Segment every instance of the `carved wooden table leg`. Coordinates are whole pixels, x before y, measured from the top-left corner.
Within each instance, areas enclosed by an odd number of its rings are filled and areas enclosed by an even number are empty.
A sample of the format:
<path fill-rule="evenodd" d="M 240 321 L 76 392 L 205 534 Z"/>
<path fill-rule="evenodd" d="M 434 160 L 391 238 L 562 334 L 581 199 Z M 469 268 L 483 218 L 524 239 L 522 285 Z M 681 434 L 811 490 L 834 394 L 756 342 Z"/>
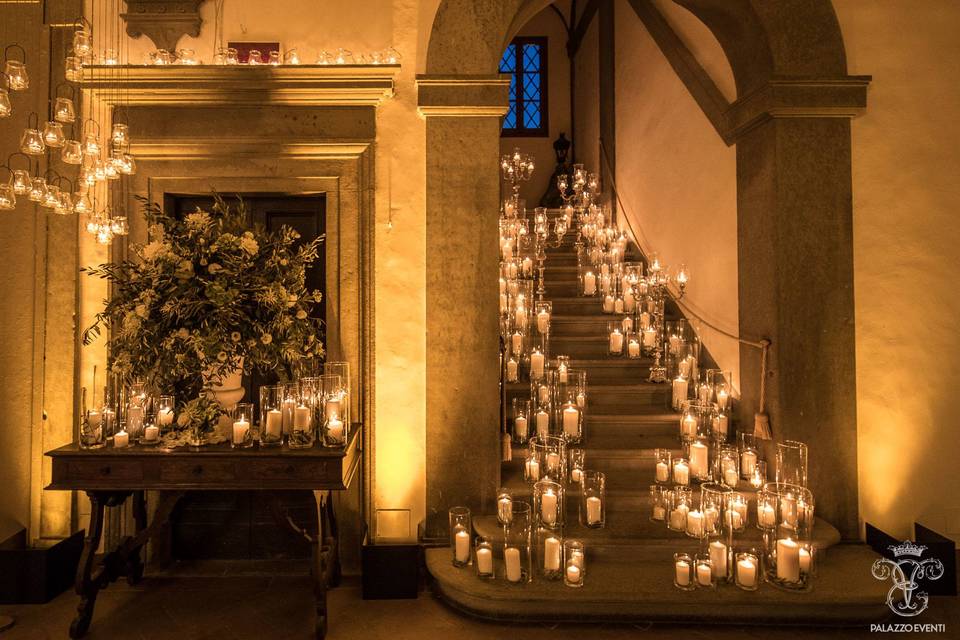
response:
<path fill-rule="evenodd" d="M 97 492 L 87 492 L 91 505 L 90 521 L 77 571 L 75 583 L 75 591 L 81 597 L 77 609 L 77 615 L 71 624 L 69 633 L 70 637 L 75 639 L 83 636 L 87 633 L 92 617 L 97 594 L 100 588 L 92 573 L 96 553 L 102 539 L 105 501 L 110 497 Z"/>

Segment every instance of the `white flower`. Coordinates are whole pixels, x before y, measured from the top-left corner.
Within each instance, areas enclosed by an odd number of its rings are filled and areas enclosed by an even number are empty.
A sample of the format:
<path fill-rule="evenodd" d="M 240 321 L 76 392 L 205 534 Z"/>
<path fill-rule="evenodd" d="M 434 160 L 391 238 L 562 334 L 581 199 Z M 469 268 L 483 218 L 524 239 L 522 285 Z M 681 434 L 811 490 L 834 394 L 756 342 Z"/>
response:
<path fill-rule="evenodd" d="M 198 210 L 196 212 L 186 215 L 185 220 L 188 227 L 193 230 L 198 230 L 202 229 L 208 225 L 210 221 L 210 217 L 208 213 Z"/>
<path fill-rule="evenodd" d="M 217 358 L 219 362 L 224 362 L 226 361 L 228 356 L 227 356 L 226 352 L 222 351 L 221 351 L 217 354 Z"/>
<path fill-rule="evenodd" d="M 296 304 L 298 300 L 298 296 L 294 294 L 290 294 L 287 298 L 287 308 L 291 308 Z"/>
<path fill-rule="evenodd" d="M 307 315 L 306 311 L 302 309 L 299 309 L 296 314 L 297 319 L 302 320 L 306 319 Z"/>
<path fill-rule="evenodd" d="M 234 330 L 231 334 L 231 340 L 236 343 L 240 341 L 241 340 L 241 336 L 240 332 Z"/>
<path fill-rule="evenodd" d="M 194 274 L 193 265 L 191 261 L 187 260 L 182 260 L 178 265 L 175 274 L 177 278 L 183 279 L 187 279 L 192 278 Z"/>
<path fill-rule="evenodd" d="M 243 250 L 251 256 L 256 255 L 259 250 L 259 245 L 248 231 L 240 241 L 240 245 Z"/>
<path fill-rule="evenodd" d="M 264 333 L 266 334 L 262 334 L 260 339 L 263 344 L 267 345 L 271 343 L 273 339 L 272 335 L 268 333 Z"/>
<path fill-rule="evenodd" d="M 288 259 L 284 258 L 280 260 L 280 265 L 283 266 L 287 266 L 289 263 Z"/>
<path fill-rule="evenodd" d="M 138 304 L 135 308 L 135 314 L 141 318 L 147 318 L 148 316 L 146 305 L 142 304 Z"/>
<path fill-rule="evenodd" d="M 169 251 L 170 247 L 166 243 L 159 241 L 154 241 L 145 245 L 142 250 L 142 255 L 145 260 L 150 261 L 163 257 Z"/>

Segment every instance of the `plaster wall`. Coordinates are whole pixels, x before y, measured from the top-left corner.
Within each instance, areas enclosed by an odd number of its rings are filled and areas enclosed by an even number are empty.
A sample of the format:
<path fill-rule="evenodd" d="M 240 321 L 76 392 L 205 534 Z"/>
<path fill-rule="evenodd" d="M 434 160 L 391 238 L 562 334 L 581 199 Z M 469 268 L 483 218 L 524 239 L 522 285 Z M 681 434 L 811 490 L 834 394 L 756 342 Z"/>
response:
<path fill-rule="evenodd" d="M 954 406 L 960 369 L 960 340 L 955 325 L 960 312 L 960 263 L 955 252 L 960 240 L 956 217 L 960 196 L 957 115 L 960 111 L 960 44 L 955 33 L 960 20 L 960 4 L 946 0 L 927 0 L 905 3 L 894 0 L 834 0 L 846 47 L 849 73 L 873 75 L 866 113 L 852 122 L 853 190 L 860 507 L 861 518 L 897 536 L 908 536 L 915 519 L 956 540 L 960 532 L 960 478 L 955 469 L 960 450 Z"/>
<path fill-rule="evenodd" d="M 534 156 L 536 168 L 532 179 L 521 186 L 520 197 L 526 199 L 528 208 L 538 206 L 552 179 L 556 160 L 552 145 L 562 131 L 571 139 L 570 100 L 570 61 L 566 51 L 567 35 L 566 30 L 559 16 L 549 7 L 536 14 L 519 32 L 517 36 L 546 36 L 548 53 L 548 135 L 539 137 L 501 137 L 501 153 L 510 153 L 515 147 Z M 565 16 L 569 15 L 568 3 L 560 2 L 558 6 Z"/>
<path fill-rule="evenodd" d="M 573 152 L 576 162 L 584 164 L 587 170 L 600 173 L 599 138 L 599 24 L 595 16 L 586 32 L 574 61 L 575 86 L 574 104 L 576 121 L 574 125 L 575 130 Z"/>

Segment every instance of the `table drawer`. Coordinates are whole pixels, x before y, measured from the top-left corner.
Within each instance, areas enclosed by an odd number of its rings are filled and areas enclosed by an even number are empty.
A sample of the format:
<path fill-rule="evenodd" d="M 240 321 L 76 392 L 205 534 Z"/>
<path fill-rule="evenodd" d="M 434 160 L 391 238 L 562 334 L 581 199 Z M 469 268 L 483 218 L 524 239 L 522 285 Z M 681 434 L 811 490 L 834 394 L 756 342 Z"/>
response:
<path fill-rule="evenodd" d="M 313 482 L 322 483 L 337 479 L 338 465 L 329 461 L 322 460 L 309 462 L 301 461 L 294 462 L 280 461 L 257 461 L 252 464 L 252 475 L 256 480 L 271 481 L 295 481 L 309 483 Z"/>
<path fill-rule="evenodd" d="M 119 483 L 142 480 L 143 474 L 142 465 L 136 461 L 116 461 L 91 460 L 87 461 L 71 461 L 68 465 L 68 476 L 74 481 L 82 482 L 89 481 L 115 482 Z"/>
<path fill-rule="evenodd" d="M 160 481 L 179 483 L 210 483 L 229 482 L 236 479 L 235 462 L 227 461 L 214 461 L 166 460 L 160 464 Z"/>

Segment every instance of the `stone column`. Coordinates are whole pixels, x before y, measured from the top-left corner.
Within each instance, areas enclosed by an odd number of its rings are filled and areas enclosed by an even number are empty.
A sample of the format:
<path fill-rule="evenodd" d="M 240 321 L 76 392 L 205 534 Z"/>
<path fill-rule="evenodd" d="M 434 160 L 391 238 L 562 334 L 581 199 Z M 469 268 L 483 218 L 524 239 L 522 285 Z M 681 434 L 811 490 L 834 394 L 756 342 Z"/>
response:
<path fill-rule="evenodd" d="M 428 537 L 445 534 L 449 506 L 467 505 L 476 513 L 491 510 L 499 478 L 498 313 L 498 271 L 499 140 L 500 118 L 506 111 L 508 83 L 497 76 L 420 76 L 418 82 L 420 112 L 426 119 L 426 488 Z"/>

